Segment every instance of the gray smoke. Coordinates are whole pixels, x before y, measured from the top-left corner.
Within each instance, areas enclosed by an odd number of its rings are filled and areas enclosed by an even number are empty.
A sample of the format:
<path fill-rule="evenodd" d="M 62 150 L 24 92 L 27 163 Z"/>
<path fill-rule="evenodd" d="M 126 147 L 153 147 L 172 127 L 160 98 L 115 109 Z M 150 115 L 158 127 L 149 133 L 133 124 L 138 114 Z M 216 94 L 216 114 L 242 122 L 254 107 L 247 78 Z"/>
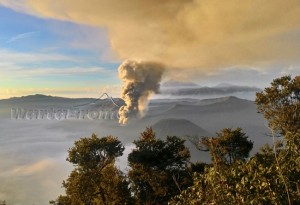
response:
<path fill-rule="evenodd" d="M 148 100 L 151 94 L 159 92 L 160 82 L 165 68 L 162 64 L 153 62 L 149 62 L 129 60 L 126 60 L 118 67 L 119 77 L 123 81 L 122 94 L 122 98 L 126 104 L 119 109 L 119 123 L 124 124 L 128 123 L 129 119 L 143 116 L 147 110 Z"/>

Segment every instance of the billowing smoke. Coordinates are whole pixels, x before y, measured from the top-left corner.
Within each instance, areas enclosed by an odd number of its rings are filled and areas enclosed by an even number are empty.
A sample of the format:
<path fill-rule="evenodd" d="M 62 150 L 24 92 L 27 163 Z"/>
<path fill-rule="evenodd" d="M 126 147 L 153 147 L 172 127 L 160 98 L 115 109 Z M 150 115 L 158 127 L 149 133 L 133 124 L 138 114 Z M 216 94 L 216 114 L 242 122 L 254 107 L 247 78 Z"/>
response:
<path fill-rule="evenodd" d="M 124 84 L 122 88 L 122 97 L 126 104 L 120 108 L 119 113 L 119 122 L 122 124 L 127 124 L 129 119 L 143 116 L 147 110 L 148 100 L 151 94 L 159 92 L 160 83 L 165 67 L 161 64 L 153 62 L 149 62 L 129 60 L 125 60 L 119 67 L 119 77 L 123 82 Z"/>

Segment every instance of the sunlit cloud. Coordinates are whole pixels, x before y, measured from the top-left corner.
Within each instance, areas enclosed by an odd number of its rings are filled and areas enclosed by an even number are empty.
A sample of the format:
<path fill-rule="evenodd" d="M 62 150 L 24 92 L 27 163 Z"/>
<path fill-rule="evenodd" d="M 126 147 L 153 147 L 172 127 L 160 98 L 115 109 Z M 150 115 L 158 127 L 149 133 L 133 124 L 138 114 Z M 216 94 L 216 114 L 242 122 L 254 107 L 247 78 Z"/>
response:
<path fill-rule="evenodd" d="M 0 49 L 0 76 L 4 78 L 14 77 L 25 77 L 48 76 L 55 76 L 57 75 L 61 76 L 89 74 L 99 74 L 111 75 L 115 72 L 103 67 L 98 66 L 94 66 L 80 65 L 84 60 L 79 58 L 57 54 L 24 53 L 22 52 L 11 51 Z M 56 63 L 57 61 L 61 64 L 57 67 L 51 66 L 51 63 Z M 63 66 L 64 63 L 72 63 L 72 66 Z"/>
<path fill-rule="evenodd" d="M 105 68 L 99 67 L 77 67 L 47 68 L 25 68 L 11 64 L 0 63 L 0 75 L 5 76 L 10 76 L 16 78 L 25 77 L 29 77 L 31 78 L 39 76 L 43 76 L 47 77 L 54 76 L 70 76 L 86 74 L 104 74 L 109 75 L 110 71 L 106 70 Z"/>
<path fill-rule="evenodd" d="M 43 172 L 48 169 L 53 168 L 55 165 L 55 161 L 54 161 L 50 159 L 43 159 L 43 160 L 36 162 L 32 164 L 28 164 L 20 166 L 14 167 L 12 171 L 12 173 L 13 175 L 22 176 L 37 174 Z"/>
<path fill-rule="evenodd" d="M 2 49 L 0 49 L 0 76 L 2 80 L 0 83 L 2 85 L 1 89 L 0 99 L 16 96 L 21 96 L 38 93 L 43 94 L 70 97 L 98 97 L 99 93 L 105 90 L 104 87 L 108 88 L 107 92 L 111 93 L 115 96 L 119 96 L 118 92 L 121 89 L 110 89 L 117 83 L 105 83 L 108 81 L 102 79 L 111 79 L 115 78 L 116 70 L 97 65 L 92 65 L 86 64 L 84 57 L 75 57 L 52 53 L 47 54 L 41 53 L 26 53 Z M 54 82 L 52 79 L 58 79 Z"/>
<path fill-rule="evenodd" d="M 2 4 L 9 7 L 35 16 L 73 22 L 107 29 L 111 46 L 121 60 L 131 58 L 150 60 L 162 62 L 173 68 L 179 68 L 192 69 L 188 73 L 192 75 L 207 71 L 217 70 L 236 65 L 251 65 L 264 69 L 264 66 L 260 67 L 261 64 L 298 63 L 300 51 L 299 47 L 300 43 L 299 35 L 300 19 L 300 4 L 298 0 L 269 0 L 265 1 L 255 0 L 238 1 L 234 0 L 223 2 L 217 0 L 161 1 L 139 1 L 131 0 L 124 2 L 113 0 L 108 2 L 104 0 L 97 1 L 93 0 L 83 1 L 66 0 L 57 2 L 55 7 L 48 0 L 20 0 L 17 4 L 7 0 L 1 0 Z"/>
<path fill-rule="evenodd" d="M 2 63 L 7 62 L 15 64 L 22 63 L 31 63 L 33 64 L 38 62 L 57 61 L 79 61 L 76 59 L 72 58 L 72 57 L 54 53 L 46 53 L 48 54 L 42 53 L 28 53 L 15 51 L 4 49 L 0 49 L 0 62 Z"/>
<path fill-rule="evenodd" d="M 28 95 L 41 94 L 54 96 L 67 97 L 75 98 L 78 97 L 97 98 L 104 93 L 108 93 L 110 96 L 115 97 L 120 97 L 121 85 L 119 84 L 113 84 L 111 85 L 96 86 L 90 87 L 82 87 L 60 88 L 34 88 L 36 87 L 28 88 L 17 88 L 13 89 L 9 88 L 0 88 L 0 99 L 5 99 L 13 96 L 16 97 L 24 96 Z"/>
<path fill-rule="evenodd" d="M 33 36 L 37 33 L 35 32 L 28 32 L 20 34 L 19 34 L 10 38 L 8 41 L 10 43 L 20 40 L 32 37 Z"/>

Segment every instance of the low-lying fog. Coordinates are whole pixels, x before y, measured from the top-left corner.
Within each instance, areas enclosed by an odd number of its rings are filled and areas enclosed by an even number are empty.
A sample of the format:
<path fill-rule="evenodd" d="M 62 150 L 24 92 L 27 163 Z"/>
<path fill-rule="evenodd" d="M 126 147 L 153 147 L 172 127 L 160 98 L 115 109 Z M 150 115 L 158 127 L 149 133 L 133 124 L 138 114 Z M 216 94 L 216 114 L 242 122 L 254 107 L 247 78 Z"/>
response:
<path fill-rule="evenodd" d="M 245 99 L 226 97 L 220 93 L 210 95 L 208 100 L 200 100 L 200 96 L 181 95 L 180 99 L 174 96 L 166 98 L 166 93 L 154 97 L 149 104 L 149 110 L 147 114 L 142 120 L 138 120 L 125 126 L 119 126 L 117 119 L 96 120 L 84 119 L 65 119 L 61 120 L 35 119 L 31 120 L 21 119 L 11 119 L 10 109 L 18 107 L 45 108 L 60 106 L 67 108 L 73 103 L 73 105 L 91 102 L 92 99 L 77 99 L 58 98 L 39 95 L 0 101 L 0 127 L 1 131 L 0 138 L 0 170 L 0 201 L 5 199 L 8 205 L 29 205 L 34 204 L 45 205 L 64 191 L 61 187 L 62 180 L 66 179 L 73 166 L 66 161 L 67 151 L 69 147 L 73 146 L 74 141 L 82 137 L 89 137 L 93 132 L 100 136 L 113 135 L 119 137 L 126 147 L 125 154 L 116 162 L 121 169 L 126 171 L 127 155 L 134 147 L 132 143 L 147 126 L 153 126 L 158 136 L 162 138 L 169 134 L 187 135 L 195 136 L 212 135 L 226 127 L 236 128 L 241 127 L 255 144 L 254 153 L 265 143 L 272 141 L 265 135 L 268 131 L 265 121 L 261 115 L 257 113 L 255 103 L 244 98 L 253 100 L 254 91 L 243 93 L 248 97 L 243 97 L 237 93 L 231 93 Z M 196 150 L 191 143 L 187 143 L 191 150 L 193 160 L 209 161 L 208 153 L 203 153 Z M 88 105 L 103 108 L 101 104 L 110 102 L 104 99 Z M 118 103 L 122 102 L 119 98 Z M 222 97 L 216 99 L 213 97 Z"/>

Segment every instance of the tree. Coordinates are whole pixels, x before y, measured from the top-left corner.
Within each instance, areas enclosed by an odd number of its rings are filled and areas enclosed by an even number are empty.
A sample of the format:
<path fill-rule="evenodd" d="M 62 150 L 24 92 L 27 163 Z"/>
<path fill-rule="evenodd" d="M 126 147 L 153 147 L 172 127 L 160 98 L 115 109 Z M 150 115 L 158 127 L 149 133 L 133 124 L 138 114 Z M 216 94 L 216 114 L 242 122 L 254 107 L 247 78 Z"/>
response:
<path fill-rule="evenodd" d="M 181 194 L 171 199 L 169 203 L 171 205 L 200 204 L 257 204 L 276 204 L 280 205 L 293 204 L 300 204 L 300 194 L 299 190 L 300 184 L 300 169 L 299 165 L 300 159 L 299 155 L 295 158 L 292 154 L 287 152 L 287 150 L 280 150 L 276 158 L 271 147 L 266 145 L 261 151 L 251 158 L 248 162 L 239 161 L 234 164 L 227 166 L 223 169 L 218 169 L 215 167 L 211 167 L 202 174 L 194 174 L 194 185 L 181 192 Z M 277 159 L 280 164 L 276 163 Z"/>
<path fill-rule="evenodd" d="M 245 133 L 243 133 L 241 128 L 236 128 L 238 129 L 233 130 L 229 128 L 224 128 L 220 133 L 216 133 L 218 137 L 214 137 L 210 138 L 206 137 L 202 138 L 201 142 L 208 151 L 209 151 L 212 158 L 213 163 L 217 165 L 218 164 L 222 163 L 229 164 L 229 165 L 233 163 L 237 160 L 243 160 L 248 157 L 249 157 L 249 154 L 253 147 L 253 142 L 248 140 L 248 138 Z"/>
<path fill-rule="evenodd" d="M 75 146 L 70 149 L 69 148 L 67 161 L 68 161 L 81 168 L 85 170 L 91 170 L 99 168 L 102 169 L 109 164 L 114 162 L 116 158 L 122 156 L 124 149 L 124 147 L 120 141 L 116 137 L 110 136 L 99 138 L 94 134 L 89 138 L 82 138 L 75 142 Z"/>
<path fill-rule="evenodd" d="M 292 79 L 291 76 L 284 76 L 273 80 L 270 87 L 265 88 L 264 91 L 260 92 L 256 94 L 256 103 L 258 107 L 258 111 L 263 114 L 265 118 L 269 121 L 269 125 L 271 129 L 278 132 L 284 136 L 287 132 L 291 132 L 293 134 L 299 132 L 300 128 L 300 76 L 296 76 L 296 77 Z"/>
<path fill-rule="evenodd" d="M 128 156 L 129 165 L 132 169 L 127 173 L 132 184 L 133 191 L 138 201 L 138 204 L 166 204 L 170 198 L 180 193 L 180 191 L 185 189 L 192 184 L 191 177 L 188 171 L 188 164 L 190 157 L 189 151 L 184 144 L 185 141 L 177 137 L 167 137 L 165 141 L 156 138 L 155 134 L 151 128 L 148 128 L 142 133 L 140 139 L 133 142 L 137 146 Z"/>
<path fill-rule="evenodd" d="M 173 198 L 169 204 L 173 205 L 188 204 L 280 204 L 285 205 L 300 204 L 300 131 L 299 126 L 300 120 L 299 99 L 300 79 L 299 75 L 293 79 L 289 76 L 284 76 L 273 81 L 270 87 L 257 94 L 256 103 L 257 103 L 259 112 L 263 113 L 268 121 L 271 129 L 278 132 L 283 135 L 286 143 L 279 141 L 273 143 L 273 147 L 267 145 L 261 149 L 261 151 L 250 158 L 247 162 L 239 160 L 235 163 L 224 166 L 224 163 L 218 163 L 229 160 L 224 160 L 224 154 L 226 151 L 221 145 L 219 139 L 213 138 L 207 138 L 203 140 L 205 146 L 210 152 L 215 163 L 217 162 L 219 166 L 213 166 L 205 169 L 204 173 L 195 175 L 194 178 L 194 185 L 183 191 L 180 195 Z"/>
<path fill-rule="evenodd" d="M 75 146 L 70 149 L 69 148 L 67 160 L 75 165 L 75 169 L 71 173 L 67 180 L 62 183 L 66 191 L 66 196 L 60 196 L 56 201 L 52 201 L 51 204 L 72 205 L 94 205 L 129 204 L 133 203 L 127 180 L 126 179 L 122 172 L 115 167 L 115 159 L 123 154 L 124 148 L 120 141 L 117 138 L 110 136 L 99 138 L 94 134 L 89 138 L 82 138 L 75 142 Z"/>

